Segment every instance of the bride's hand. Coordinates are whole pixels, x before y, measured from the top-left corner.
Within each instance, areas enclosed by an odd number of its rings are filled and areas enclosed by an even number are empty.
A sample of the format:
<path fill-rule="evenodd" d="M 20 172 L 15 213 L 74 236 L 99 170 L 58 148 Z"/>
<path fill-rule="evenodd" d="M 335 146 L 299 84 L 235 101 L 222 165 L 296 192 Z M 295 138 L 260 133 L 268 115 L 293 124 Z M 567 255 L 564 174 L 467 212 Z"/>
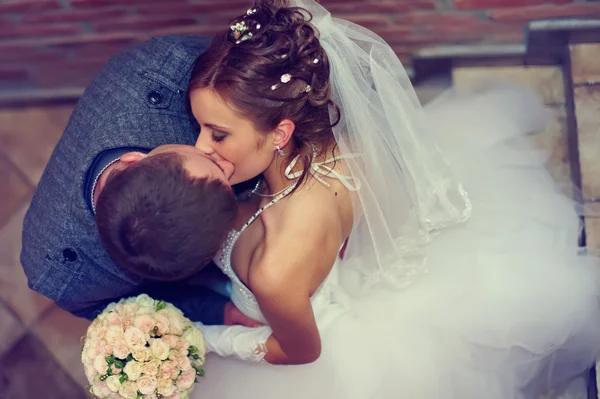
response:
<path fill-rule="evenodd" d="M 242 313 L 232 302 L 228 302 L 225 307 L 224 320 L 224 324 L 229 326 L 236 325 L 240 325 L 248 327 L 259 327 L 263 326 L 263 324 L 250 318 Z"/>

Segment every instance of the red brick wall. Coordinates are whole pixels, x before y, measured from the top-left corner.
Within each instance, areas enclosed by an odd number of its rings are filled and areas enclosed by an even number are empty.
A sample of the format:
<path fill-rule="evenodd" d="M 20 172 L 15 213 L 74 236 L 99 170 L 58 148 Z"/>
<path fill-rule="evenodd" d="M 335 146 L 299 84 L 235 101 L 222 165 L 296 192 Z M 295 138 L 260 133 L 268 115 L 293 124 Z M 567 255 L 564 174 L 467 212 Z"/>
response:
<path fill-rule="evenodd" d="M 80 87 L 86 85 L 97 70 L 110 55 L 149 36 L 173 33 L 193 33 L 209 35 L 222 27 L 231 18 L 249 7 L 251 0 L 2 0 L 0 4 L 0 90 L 20 89 Z M 530 20 L 544 18 L 582 16 L 600 16 L 600 3 L 596 1 L 571 0 L 321 0 L 322 4 L 329 8 L 334 15 L 352 20 L 376 31 L 392 45 L 405 62 L 411 50 L 423 46 L 454 43 L 500 42 L 516 43 L 522 41 L 524 24 Z"/>

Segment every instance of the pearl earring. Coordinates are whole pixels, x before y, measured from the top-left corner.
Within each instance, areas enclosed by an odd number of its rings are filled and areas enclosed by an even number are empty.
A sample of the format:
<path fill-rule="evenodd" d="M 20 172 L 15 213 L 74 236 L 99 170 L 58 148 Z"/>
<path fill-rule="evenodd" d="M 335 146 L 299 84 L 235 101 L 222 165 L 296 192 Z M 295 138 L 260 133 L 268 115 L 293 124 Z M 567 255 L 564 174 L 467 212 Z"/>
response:
<path fill-rule="evenodd" d="M 276 149 L 278 153 L 281 157 L 284 157 L 285 156 L 285 152 L 278 146 L 276 146 Z"/>

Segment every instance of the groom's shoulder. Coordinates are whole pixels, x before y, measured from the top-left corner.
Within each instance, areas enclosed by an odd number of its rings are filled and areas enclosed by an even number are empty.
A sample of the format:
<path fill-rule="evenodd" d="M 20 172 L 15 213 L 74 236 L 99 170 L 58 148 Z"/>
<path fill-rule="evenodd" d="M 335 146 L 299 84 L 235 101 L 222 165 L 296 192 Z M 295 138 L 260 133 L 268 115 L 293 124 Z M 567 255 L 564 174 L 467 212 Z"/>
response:
<path fill-rule="evenodd" d="M 56 270 L 64 270 L 71 280 L 74 275 L 89 280 L 91 274 L 112 279 L 112 274 L 121 275 L 103 248 L 97 235 L 94 217 L 89 211 L 84 195 L 87 171 L 97 155 L 108 149 L 122 147 L 135 147 L 150 148 L 169 143 L 193 144 L 197 131 L 185 107 L 185 91 L 194 61 L 210 40 L 197 36 L 176 36 L 156 37 L 113 56 L 82 95 L 71 116 L 68 124 L 47 165 L 25 218 L 23 234 L 22 263 L 34 288 L 43 292 L 43 287 L 36 285 L 36 280 L 57 285 L 57 293 L 62 290 Z M 77 260 L 70 262 L 65 260 L 75 253 Z M 93 271 L 92 263 L 104 267 Z M 48 264 L 56 265 L 49 269 Z"/>
<path fill-rule="evenodd" d="M 169 143 L 193 144 L 197 135 L 197 129 L 186 107 L 186 91 L 193 64 L 205 48 L 210 39 L 200 36 L 172 35 L 151 38 L 147 41 L 113 56 L 106 64 L 81 96 L 53 153 L 38 187 L 40 193 L 45 192 L 50 196 L 58 196 L 63 201 L 67 194 L 80 189 L 83 177 L 96 156 L 106 150 L 124 147 L 152 148 Z M 79 187 L 72 187 L 75 182 Z"/>

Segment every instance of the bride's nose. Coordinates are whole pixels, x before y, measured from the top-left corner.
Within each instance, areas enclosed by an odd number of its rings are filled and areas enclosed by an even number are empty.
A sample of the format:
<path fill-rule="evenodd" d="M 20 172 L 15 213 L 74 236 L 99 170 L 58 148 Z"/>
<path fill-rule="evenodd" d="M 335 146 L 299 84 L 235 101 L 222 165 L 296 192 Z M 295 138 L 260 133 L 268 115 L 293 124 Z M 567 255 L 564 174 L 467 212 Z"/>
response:
<path fill-rule="evenodd" d="M 202 152 L 207 155 L 210 155 L 214 153 L 214 149 L 211 144 L 210 139 L 207 134 L 200 134 L 195 144 L 195 147 Z"/>

